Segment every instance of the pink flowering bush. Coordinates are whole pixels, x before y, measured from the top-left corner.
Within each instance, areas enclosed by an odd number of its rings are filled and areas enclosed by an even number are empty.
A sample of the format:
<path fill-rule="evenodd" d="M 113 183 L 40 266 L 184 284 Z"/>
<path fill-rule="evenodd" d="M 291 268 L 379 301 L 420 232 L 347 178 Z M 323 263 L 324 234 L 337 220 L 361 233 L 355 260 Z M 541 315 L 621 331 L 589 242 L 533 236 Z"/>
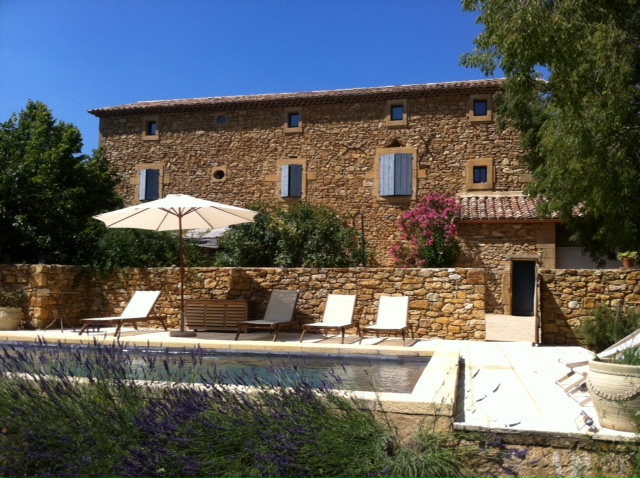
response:
<path fill-rule="evenodd" d="M 411 210 L 404 213 L 398 224 L 401 229 L 403 241 L 392 246 L 390 252 L 397 266 L 410 267 L 448 267 L 453 266 L 460 254 L 460 246 L 456 237 L 457 231 L 455 220 L 459 215 L 460 209 L 458 201 L 453 197 L 443 194 L 430 194 L 425 197 Z"/>

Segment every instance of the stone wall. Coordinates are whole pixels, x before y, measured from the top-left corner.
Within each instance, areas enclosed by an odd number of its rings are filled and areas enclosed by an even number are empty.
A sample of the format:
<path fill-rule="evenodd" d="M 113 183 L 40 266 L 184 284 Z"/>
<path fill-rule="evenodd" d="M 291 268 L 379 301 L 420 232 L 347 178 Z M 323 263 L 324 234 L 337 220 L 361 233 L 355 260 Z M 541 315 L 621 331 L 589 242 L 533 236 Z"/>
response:
<path fill-rule="evenodd" d="M 410 319 L 418 337 L 483 340 L 485 335 L 485 304 L 494 299 L 489 288 L 495 279 L 491 271 L 478 268 L 432 269 L 359 268 L 343 269 L 291 269 L 187 268 L 187 295 L 192 298 L 240 299 L 249 301 L 251 318 L 260 318 L 266 307 L 270 290 L 279 288 L 299 290 L 301 294 L 297 310 L 297 320 L 312 322 L 321 320 L 325 299 L 328 293 L 358 293 L 355 319 L 363 326 L 374 322 L 377 309 L 376 299 L 382 294 L 410 296 Z M 179 271 L 175 268 L 149 269 L 134 269 L 104 278 L 96 277 L 80 267 L 49 265 L 0 265 L 0 288 L 10 290 L 28 288 L 29 300 L 25 307 L 25 328 L 42 328 L 58 318 L 61 310 L 72 324 L 77 324 L 80 318 L 119 315 L 135 290 L 163 290 L 156 311 L 169 316 L 169 323 L 174 327 L 179 326 Z M 612 307 L 622 304 L 628 306 L 640 306 L 640 269 L 594 270 L 545 270 L 540 271 L 540 313 L 543 344 L 580 344 L 573 331 L 601 305 Z"/>
<path fill-rule="evenodd" d="M 250 302 L 251 318 L 259 318 L 264 312 L 270 291 L 275 288 L 300 290 L 300 296 L 297 309 L 297 319 L 304 322 L 320 321 L 327 293 L 358 294 L 354 320 L 363 325 L 374 323 L 377 309 L 377 299 L 381 294 L 410 296 L 409 319 L 418 337 L 436 337 L 450 339 L 484 339 L 484 272 L 478 269 L 400 269 L 378 268 L 330 269 L 288 269 L 192 268 L 187 270 L 186 289 L 189 297 L 196 299 L 242 299 Z M 10 289 L 30 286 L 30 299 L 27 307 L 27 327 L 43 327 L 59 316 L 60 305 L 64 305 L 64 314 L 71 323 L 77 324 L 80 318 L 119 315 L 135 290 L 163 290 L 155 311 L 169 316 L 172 327 L 179 326 L 179 271 L 174 268 L 131 270 L 105 278 L 93 277 L 81 268 L 49 265 L 23 266 L 0 265 L 0 287 Z M 74 292 L 60 297 L 57 292 Z"/>
<path fill-rule="evenodd" d="M 540 257 L 543 250 L 537 243 L 540 229 L 547 226 L 540 223 L 514 223 L 508 224 L 488 223 L 476 224 L 464 223 L 459 225 L 459 236 L 461 240 L 462 253 L 457 265 L 464 267 L 483 268 L 486 273 L 486 313 L 510 314 L 510 305 L 509 288 L 511 269 L 511 260 L 516 257 Z"/>
<path fill-rule="evenodd" d="M 584 320 L 593 315 L 595 310 L 601 305 L 615 307 L 619 305 L 630 306 L 640 306 L 640 270 L 634 269 L 596 270 L 597 269 L 563 270 L 541 270 L 541 306 L 542 342 L 546 344 L 564 344 L 575 345 L 579 343 L 574 331 Z"/>
<path fill-rule="evenodd" d="M 120 190 L 129 204 L 137 200 L 135 183 L 139 167 L 144 164 L 164 164 L 163 194 L 184 193 L 220 202 L 246 207 L 257 202 L 277 203 L 281 201 L 277 176 L 282 161 L 297 161 L 305 165 L 305 201 L 330 207 L 347 219 L 362 212 L 368 250 L 374 253 L 374 265 L 391 266 L 389 247 L 400 237 L 397 222 L 403 212 L 430 192 L 465 192 L 466 163 L 471 159 L 490 158 L 495 170 L 495 191 L 521 191 L 529 179 L 520 161 L 519 135 L 512 129 L 499 131 L 495 122 L 475 123 L 467 118 L 470 93 L 491 93 L 491 90 L 446 91 L 444 87 L 440 94 L 427 97 L 407 99 L 408 123 L 406 127 L 389 127 L 384 122 L 387 98 L 330 104 L 305 105 L 301 108 L 304 127 L 301 134 L 286 134 L 283 129 L 283 106 L 245 108 L 241 104 L 227 108 L 228 125 L 221 127 L 216 125 L 216 118 L 221 112 L 212 111 L 164 113 L 157 115 L 159 133 L 156 141 L 142 138 L 144 115 L 109 116 L 101 118 L 100 133 L 107 157 L 122 179 Z M 391 147 L 411 148 L 417 155 L 417 190 L 413 200 L 379 199 L 376 189 L 376 150 Z M 223 167 L 226 175 L 223 180 L 214 180 L 213 172 Z"/>

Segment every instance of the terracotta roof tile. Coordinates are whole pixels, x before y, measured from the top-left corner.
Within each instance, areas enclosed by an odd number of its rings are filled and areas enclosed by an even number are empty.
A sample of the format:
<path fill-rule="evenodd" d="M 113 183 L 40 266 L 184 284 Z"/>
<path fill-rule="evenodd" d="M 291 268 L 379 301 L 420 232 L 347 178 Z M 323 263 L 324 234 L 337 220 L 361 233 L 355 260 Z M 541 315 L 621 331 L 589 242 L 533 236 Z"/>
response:
<path fill-rule="evenodd" d="M 518 195 L 513 196 L 471 196 L 459 198 L 461 206 L 461 221 L 468 221 L 518 220 L 539 220 L 541 218 L 537 211 L 537 199 Z"/>
<path fill-rule="evenodd" d="M 466 90 L 472 90 L 476 92 L 494 92 L 501 88 L 504 79 L 481 80 L 453 82 L 367 88 L 272 94 L 187 99 L 152 101 L 148 101 L 89 110 L 89 113 L 99 117 L 122 115 L 147 114 L 165 112 L 184 112 L 242 108 L 261 106 L 265 107 L 278 106 L 297 106 L 377 99 L 392 99 L 431 96 L 453 93 Z"/>

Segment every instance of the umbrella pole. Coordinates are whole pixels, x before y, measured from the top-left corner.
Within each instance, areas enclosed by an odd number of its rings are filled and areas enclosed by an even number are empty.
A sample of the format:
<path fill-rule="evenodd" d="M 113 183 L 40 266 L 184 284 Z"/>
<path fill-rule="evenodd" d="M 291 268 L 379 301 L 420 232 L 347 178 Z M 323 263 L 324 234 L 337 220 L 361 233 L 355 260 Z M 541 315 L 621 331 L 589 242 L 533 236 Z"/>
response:
<path fill-rule="evenodd" d="M 184 284 L 185 280 L 184 275 L 184 252 L 183 239 L 182 220 L 182 216 L 178 214 L 179 230 L 179 244 L 180 266 L 180 331 L 172 331 L 169 336 L 178 337 L 185 337 L 196 336 L 196 331 L 186 331 L 186 322 L 184 308 Z"/>

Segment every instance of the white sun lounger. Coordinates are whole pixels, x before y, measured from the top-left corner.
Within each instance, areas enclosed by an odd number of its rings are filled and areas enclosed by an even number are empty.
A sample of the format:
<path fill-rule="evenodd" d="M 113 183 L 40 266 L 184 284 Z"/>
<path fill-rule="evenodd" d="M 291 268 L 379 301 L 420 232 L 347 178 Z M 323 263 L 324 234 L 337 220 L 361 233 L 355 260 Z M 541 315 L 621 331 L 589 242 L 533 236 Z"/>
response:
<path fill-rule="evenodd" d="M 413 328 L 408 322 L 408 312 L 409 296 L 381 296 L 379 303 L 376 321 L 374 325 L 362 327 L 360 331 L 360 345 L 362 342 L 365 332 L 375 332 L 378 338 L 380 332 L 389 334 L 393 333 L 402 335 L 403 343 L 405 345 L 406 331 L 410 330 L 413 339 Z"/>
<path fill-rule="evenodd" d="M 307 331 L 312 330 L 336 330 L 341 331 L 342 337 L 342 343 L 344 343 L 345 329 L 352 325 L 356 299 L 356 295 L 347 295 L 329 294 L 327 300 L 322 321 L 314 323 L 303 324 L 300 342 L 302 342 Z"/>
<path fill-rule="evenodd" d="M 124 323 L 132 323 L 137 330 L 137 322 L 141 322 L 153 320 L 160 321 L 166 331 L 167 329 L 166 316 L 162 315 L 150 315 L 151 311 L 155 305 L 162 291 L 136 291 L 126 307 L 120 316 L 116 317 L 91 318 L 81 319 L 83 325 L 78 335 L 80 335 L 87 330 L 90 325 L 98 326 L 112 324 L 118 324 L 114 333 L 116 337 L 120 337 L 121 328 Z"/>

